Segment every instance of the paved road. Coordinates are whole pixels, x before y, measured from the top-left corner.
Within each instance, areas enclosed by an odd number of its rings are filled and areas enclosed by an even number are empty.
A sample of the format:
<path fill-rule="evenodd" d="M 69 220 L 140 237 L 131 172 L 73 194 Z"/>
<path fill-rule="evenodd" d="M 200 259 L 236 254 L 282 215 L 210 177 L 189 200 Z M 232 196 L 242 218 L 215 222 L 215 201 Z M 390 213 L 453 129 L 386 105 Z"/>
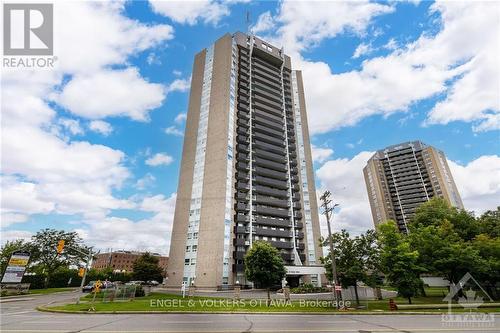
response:
<path fill-rule="evenodd" d="M 99 314 L 89 315 L 44 313 L 34 310 L 35 306 L 51 302 L 58 303 L 74 299 L 75 293 L 62 293 L 55 295 L 48 295 L 33 297 L 17 301 L 0 303 L 1 315 L 0 332 L 11 333 L 48 332 L 52 333 L 67 332 L 98 333 L 109 333 L 122 332 L 126 333 L 197 332 L 355 332 L 359 333 L 378 332 L 416 332 L 500 332 L 500 316 L 496 316 L 493 324 L 489 327 L 476 327 L 464 328 L 456 325 L 450 326 L 443 326 L 440 315 L 392 315 L 269 315 L 219 314 L 125 314 L 115 315 Z"/>

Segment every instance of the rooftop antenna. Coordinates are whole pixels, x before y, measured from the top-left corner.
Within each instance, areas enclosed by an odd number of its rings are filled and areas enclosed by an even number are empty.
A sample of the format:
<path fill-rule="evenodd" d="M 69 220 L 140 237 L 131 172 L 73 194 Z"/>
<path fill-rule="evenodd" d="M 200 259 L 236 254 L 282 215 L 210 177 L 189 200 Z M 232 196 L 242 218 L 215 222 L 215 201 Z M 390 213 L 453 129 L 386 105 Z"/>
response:
<path fill-rule="evenodd" d="M 249 35 L 251 34 L 250 27 L 250 12 L 248 9 L 246 12 L 246 18 L 247 34 Z"/>

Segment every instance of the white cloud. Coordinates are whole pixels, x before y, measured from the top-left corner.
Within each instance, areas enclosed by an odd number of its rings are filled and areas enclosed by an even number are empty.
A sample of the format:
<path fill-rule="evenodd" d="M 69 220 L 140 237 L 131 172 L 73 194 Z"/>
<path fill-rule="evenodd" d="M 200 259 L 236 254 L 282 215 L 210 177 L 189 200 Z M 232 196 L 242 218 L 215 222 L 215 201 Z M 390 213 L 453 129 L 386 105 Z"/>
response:
<path fill-rule="evenodd" d="M 311 6 L 305 2 L 283 2 L 274 20 L 280 26 L 267 38 L 285 47 L 285 51 L 293 57 L 296 68 L 302 69 L 308 103 L 309 125 L 312 133 L 322 133 L 344 126 L 352 126 L 365 117 L 377 114 L 387 115 L 408 110 L 412 103 L 446 92 L 446 97 L 432 109 L 428 116 L 427 124 L 444 124 L 456 120 L 473 122 L 477 130 L 487 130 L 497 127 L 496 115 L 500 112 L 499 85 L 500 69 L 498 3 L 492 2 L 437 2 L 431 6 L 431 11 L 441 13 L 441 30 L 433 36 L 425 32 L 415 41 L 402 46 L 386 56 L 365 60 L 360 70 L 335 74 L 327 63 L 307 61 L 299 54 L 317 45 L 326 38 L 331 38 L 348 31 L 363 35 L 373 17 L 394 11 L 390 5 L 361 2 L 321 2 Z M 334 113 L 331 109 L 331 105 L 336 105 Z"/>
<path fill-rule="evenodd" d="M 32 233 L 27 231 L 15 230 L 5 230 L 7 231 L 2 231 L 0 239 L 0 245 L 4 245 L 7 241 L 11 241 L 19 239 L 23 239 L 27 241 L 31 240 Z"/>
<path fill-rule="evenodd" d="M 163 0 L 149 0 L 150 3 L 154 12 L 161 15 L 165 16 L 178 23 L 193 25 L 201 21 L 205 23 L 216 24 L 225 16 L 229 15 L 230 13 L 228 5 L 220 1 L 204 0 L 189 1 Z"/>
<path fill-rule="evenodd" d="M 57 123 L 67 130 L 73 135 L 80 135 L 84 134 L 84 131 L 80 125 L 80 123 L 78 120 L 66 118 L 60 118 Z"/>
<path fill-rule="evenodd" d="M 190 88 L 190 86 L 191 78 L 187 78 L 183 79 L 178 79 L 174 80 L 171 84 L 169 84 L 166 90 L 168 91 L 166 92 L 174 92 L 176 91 L 181 92 L 185 92 L 189 90 Z"/>
<path fill-rule="evenodd" d="M 355 235 L 364 232 L 369 229 L 373 229 L 373 223 L 363 175 L 363 169 L 367 161 L 374 153 L 365 151 L 358 154 L 351 159 L 344 158 L 327 161 L 323 166 L 316 171 L 316 175 L 320 182 L 319 193 L 327 189 L 331 191 L 333 202 L 339 204 L 339 206 L 334 214 L 332 222 L 333 230 L 338 231 L 344 228 Z"/>
<path fill-rule="evenodd" d="M 447 160 L 465 207 L 468 210 L 474 210 L 478 215 L 487 210 L 493 210 L 500 205 L 500 156 L 496 155 L 485 155 L 471 161 L 465 165 L 461 165 L 453 161 Z"/>
<path fill-rule="evenodd" d="M 170 126 L 165 129 L 165 133 L 169 135 L 179 136 L 183 136 L 184 135 L 183 131 L 179 129 L 174 126 Z"/>
<path fill-rule="evenodd" d="M 84 240 L 90 244 L 94 244 L 102 249 L 111 248 L 115 249 L 138 250 L 159 252 L 164 254 L 168 254 L 170 243 L 170 237 L 172 226 L 175 207 L 176 193 L 167 198 L 162 195 L 158 195 L 144 198 L 138 205 L 140 210 L 153 213 L 152 217 L 137 221 L 133 221 L 125 218 L 109 217 L 98 221 L 87 221 L 82 227 L 77 230 Z"/>
<path fill-rule="evenodd" d="M 293 54 L 297 52 L 318 45 L 324 38 L 330 38 L 347 31 L 351 31 L 358 34 L 363 34 L 374 16 L 383 14 L 393 12 L 394 8 L 388 5 L 373 3 L 366 1 L 353 1 L 349 2 L 331 1 L 316 1 L 312 6 L 310 2 L 302 1 L 286 1 L 281 3 L 278 15 L 272 19 L 281 25 L 277 31 L 277 36 L 283 45 L 285 46 L 286 52 Z M 269 21 L 270 19 L 263 18 L 262 20 Z M 263 13 L 265 17 L 269 13 Z"/>
<path fill-rule="evenodd" d="M 137 180 L 135 187 L 139 190 L 143 190 L 151 186 L 155 183 L 156 179 L 151 173 L 148 173 L 141 178 Z"/>
<path fill-rule="evenodd" d="M 362 56 L 367 55 L 373 51 L 371 44 L 363 43 L 362 43 L 358 45 L 358 46 L 355 50 L 355 51 L 352 57 L 354 59 L 358 58 Z"/>
<path fill-rule="evenodd" d="M 100 120 L 94 120 L 89 123 L 89 128 L 93 131 L 101 134 L 105 136 L 108 136 L 113 130 L 112 126 L 107 122 Z"/>
<path fill-rule="evenodd" d="M 185 113 L 179 113 L 176 117 L 174 121 L 177 123 L 181 123 L 185 121 L 187 118 L 187 114 Z"/>
<path fill-rule="evenodd" d="M 391 38 L 383 47 L 386 49 L 391 50 L 395 50 L 399 47 L 395 39 L 393 38 Z"/>
<path fill-rule="evenodd" d="M 56 68 L 62 72 L 79 73 L 86 73 L 96 71 L 110 64 L 124 64 L 130 55 L 142 51 L 174 38 L 173 29 L 170 25 L 162 24 L 147 25 L 126 17 L 122 7 L 110 2 L 83 1 L 79 2 L 73 1 L 65 2 L 54 2 L 54 18 L 55 26 L 54 30 L 55 46 L 54 53 L 58 58 Z"/>
<path fill-rule="evenodd" d="M 259 17 L 256 24 L 251 28 L 252 32 L 255 34 L 268 31 L 275 26 L 275 23 L 271 14 L 270 11 L 267 11 L 262 14 Z"/>
<path fill-rule="evenodd" d="M 2 69 L 2 129 L 1 133 L 2 151 L 2 220 L 11 223 L 21 223 L 33 214 L 80 214 L 85 218 L 103 219 L 114 209 L 133 208 L 134 204 L 128 200 L 115 197 L 113 192 L 121 187 L 130 174 L 125 165 L 125 154 L 119 150 L 83 141 L 75 141 L 60 134 L 61 129 L 75 135 L 83 131 L 77 119 L 60 118 L 48 102 L 64 93 L 64 89 L 76 85 L 85 90 L 81 92 L 82 100 L 75 91 L 67 101 L 72 110 L 81 111 L 85 117 L 86 106 L 93 105 L 95 114 L 106 114 L 107 110 L 99 111 L 98 107 L 107 108 L 112 98 L 117 98 L 115 88 L 134 96 L 134 88 L 154 88 L 143 93 L 158 98 L 157 85 L 150 85 L 132 68 L 128 68 L 128 57 L 173 38 L 173 28 L 167 25 L 147 25 L 125 17 L 122 2 L 56 2 L 54 6 L 55 36 L 55 54 L 58 58 L 54 70 L 30 70 Z M 101 78 L 100 82 L 115 84 L 116 75 L 121 77 L 120 86 L 101 86 L 100 91 L 94 87 L 82 84 L 82 79 Z M 140 118 L 141 107 L 153 105 L 150 96 L 139 105 L 133 101 L 132 108 L 137 111 L 136 118 Z M 112 71 L 115 65 L 121 70 Z M 131 110 L 124 107 L 124 114 Z M 102 102 L 97 107 L 94 101 Z M 75 100 L 82 104 L 77 106 Z M 112 78 L 104 78 L 109 74 Z M 115 91 L 108 91 L 110 87 Z"/>
<path fill-rule="evenodd" d="M 183 73 L 179 70 L 173 70 L 173 72 L 172 73 L 176 76 L 181 76 L 182 74 Z"/>
<path fill-rule="evenodd" d="M 172 157 L 165 153 L 156 153 L 155 155 L 147 159 L 145 162 L 147 165 L 152 166 L 168 165 L 172 163 L 174 161 L 173 157 Z"/>
<path fill-rule="evenodd" d="M 321 163 L 328 159 L 333 153 L 333 150 L 329 148 L 323 148 L 312 145 L 311 147 L 312 153 L 312 157 L 313 161 Z"/>
<path fill-rule="evenodd" d="M 162 63 L 160 59 L 155 53 L 151 52 L 152 53 L 149 53 L 146 59 L 146 62 L 150 65 L 161 65 L 161 63 Z"/>
<path fill-rule="evenodd" d="M 143 121 L 148 120 L 148 113 L 161 105 L 165 97 L 165 92 L 162 85 L 148 82 L 143 79 L 136 68 L 129 68 L 122 70 L 103 70 L 91 75 L 77 75 L 66 85 L 60 95 L 56 96 L 55 99 L 58 103 L 68 109 L 72 113 L 90 119 L 99 119 L 111 116 L 127 116 L 135 120 Z"/>

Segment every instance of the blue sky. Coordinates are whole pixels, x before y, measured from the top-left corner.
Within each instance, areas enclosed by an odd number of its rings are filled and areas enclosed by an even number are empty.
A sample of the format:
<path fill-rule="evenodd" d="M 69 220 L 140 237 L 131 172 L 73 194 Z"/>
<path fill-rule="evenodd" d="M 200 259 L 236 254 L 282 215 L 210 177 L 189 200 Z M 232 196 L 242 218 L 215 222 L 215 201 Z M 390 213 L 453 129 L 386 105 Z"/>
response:
<path fill-rule="evenodd" d="M 361 170 L 373 151 L 395 143 L 418 139 L 445 151 L 466 207 L 479 213 L 500 204 L 500 113 L 498 34 L 499 22 L 495 3 L 371 2 L 259 2 L 233 1 L 163 2 L 130 1 L 111 3 L 87 2 L 55 3 L 57 64 L 53 70 L 8 70 L 2 78 L 2 240 L 28 236 L 44 227 L 78 231 L 86 241 L 100 248 L 147 249 L 167 254 L 174 208 L 189 91 L 189 83 L 194 55 L 224 34 L 246 29 L 246 11 L 250 12 L 252 31 L 284 49 L 291 55 L 294 68 L 303 70 L 318 190 L 331 189 L 340 205 L 336 218 L 336 229 L 345 228 L 355 233 L 371 228 L 372 224 Z"/>

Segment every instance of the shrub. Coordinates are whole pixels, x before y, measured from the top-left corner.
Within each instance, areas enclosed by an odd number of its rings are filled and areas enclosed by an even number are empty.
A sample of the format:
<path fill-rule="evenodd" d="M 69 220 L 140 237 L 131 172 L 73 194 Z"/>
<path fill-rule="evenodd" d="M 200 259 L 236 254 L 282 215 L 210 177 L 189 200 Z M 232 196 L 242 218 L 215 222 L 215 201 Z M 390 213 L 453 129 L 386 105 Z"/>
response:
<path fill-rule="evenodd" d="M 145 292 L 142 286 L 138 285 L 135 291 L 135 297 L 141 297 L 145 296 Z"/>

